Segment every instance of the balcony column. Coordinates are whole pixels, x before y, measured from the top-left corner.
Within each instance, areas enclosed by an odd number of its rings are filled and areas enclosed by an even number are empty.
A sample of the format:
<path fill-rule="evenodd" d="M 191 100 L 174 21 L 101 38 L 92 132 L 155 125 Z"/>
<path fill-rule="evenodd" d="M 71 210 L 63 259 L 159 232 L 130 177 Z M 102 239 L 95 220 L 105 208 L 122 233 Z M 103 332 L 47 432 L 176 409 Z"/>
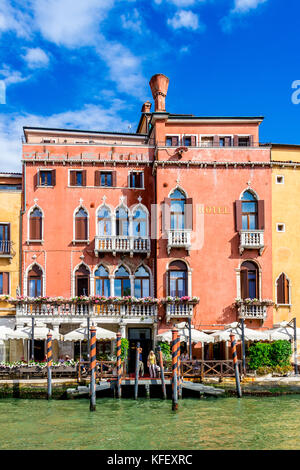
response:
<path fill-rule="evenodd" d="M 155 351 L 157 342 L 157 320 L 154 320 L 153 327 L 153 348 L 152 346 L 153 351 Z"/>
<path fill-rule="evenodd" d="M 131 296 L 134 296 L 134 284 L 135 276 L 133 275 L 129 275 L 130 280 L 130 284 Z"/>
<path fill-rule="evenodd" d="M 114 296 L 115 295 L 114 290 L 114 275 L 110 274 L 112 275 L 109 275 L 110 287 L 110 296 Z"/>
<path fill-rule="evenodd" d="M 115 257 L 116 251 L 115 253 L 116 247 L 116 216 L 114 212 L 111 216 L 111 230 L 112 246 L 112 250 Z"/>
<path fill-rule="evenodd" d="M 129 228 L 128 232 L 129 236 L 129 245 L 130 255 L 132 258 L 134 249 L 133 230 L 133 216 L 131 215 L 129 215 Z"/>
<path fill-rule="evenodd" d="M 241 286 L 240 273 L 240 269 L 238 268 L 235 269 L 236 273 L 236 277 L 237 289 L 237 299 L 240 299 L 241 297 Z"/>
<path fill-rule="evenodd" d="M 122 338 L 126 338 L 126 324 L 124 324 L 121 320 L 119 324 L 121 335 Z"/>

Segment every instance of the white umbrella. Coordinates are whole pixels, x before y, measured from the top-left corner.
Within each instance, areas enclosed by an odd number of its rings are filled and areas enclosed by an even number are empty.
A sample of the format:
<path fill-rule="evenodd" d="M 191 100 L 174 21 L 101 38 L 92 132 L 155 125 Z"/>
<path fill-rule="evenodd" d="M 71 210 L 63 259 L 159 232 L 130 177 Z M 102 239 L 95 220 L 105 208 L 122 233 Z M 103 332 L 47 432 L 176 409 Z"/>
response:
<path fill-rule="evenodd" d="M 282 322 L 279 327 L 271 329 L 268 332 L 270 340 L 294 340 L 294 329 L 290 326 L 288 326 L 288 322 Z M 296 328 L 297 339 L 298 337 L 300 340 L 300 328 Z"/>
<path fill-rule="evenodd" d="M 215 339 L 216 342 L 226 341 L 230 341 L 230 335 L 234 333 L 236 340 L 240 341 L 242 338 L 242 329 L 240 323 L 235 322 L 230 324 L 226 330 L 215 331 L 212 335 Z M 251 329 L 244 326 L 244 335 L 246 341 L 269 341 L 269 336 L 267 332 Z"/>
<path fill-rule="evenodd" d="M 55 340 L 60 340 L 64 336 L 50 329 L 45 327 L 35 326 L 34 329 L 34 339 L 37 340 L 46 340 L 47 338 L 47 334 L 50 332 L 52 335 L 52 339 Z M 32 329 L 31 327 L 27 327 L 20 330 L 17 329 L 14 333 L 18 333 L 18 337 L 16 334 L 15 338 L 24 338 L 23 334 L 21 333 L 25 333 L 25 338 L 30 339 L 32 338 Z"/>
<path fill-rule="evenodd" d="M 202 331 L 192 328 L 191 331 L 191 338 L 193 343 L 199 343 L 197 342 L 207 343 L 214 342 L 214 338 L 210 335 L 207 334 Z M 172 330 L 168 330 L 156 336 L 158 339 L 166 342 L 171 343 L 172 339 Z M 186 342 L 186 344 L 189 340 L 189 329 L 187 328 L 178 328 L 178 330 L 180 337 L 180 342 Z"/>
<path fill-rule="evenodd" d="M 72 331 L 64 336 L 64 340 L 67 341 L 77 341 L 86 340 L 88 339 L 88 335 L 89 333 L 87 328 L 82 327 Z M 96 327 L 96 339 L 107 339 L 111 340 L 116 338 L 116 333 L 115 333 L 111 331 L 100 327 Z"/>
<path fill-rule="evenodd" d="M 10 339 L 6 336 L 10 335 L 8 334 L 14 331 L 12 329 L 5 326 L 0 326 L 0 340 L 5 340 Z"/>

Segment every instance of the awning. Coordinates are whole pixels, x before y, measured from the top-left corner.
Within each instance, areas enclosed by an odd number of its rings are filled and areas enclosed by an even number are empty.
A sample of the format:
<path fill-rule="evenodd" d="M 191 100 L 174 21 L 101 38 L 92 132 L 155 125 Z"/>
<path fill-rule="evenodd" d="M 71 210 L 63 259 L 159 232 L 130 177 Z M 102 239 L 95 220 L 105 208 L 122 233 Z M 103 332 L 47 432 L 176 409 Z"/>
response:
<path fill-rule="evenodd" d="M 203 331 L 192 328 L 191 331 L 191 337 L 192 343 L 196 343 L 200 342 L 205 343 L 209 343 L 214 342 L 214 338 L 212 336 L 205 333 Z M 189 341 L 189 329 L 185 327 L 186 328 L 178 328 L 178 332 L 180 336 L 180 342 L 183 342 L 188 343 Z M 158 335 L 157 334 L 157 339 L 161 341 L 165 341 L 166 342 L 171 343 L 172 339 L 172 330 L 168 330 Z"/>
<path fill-rule="evenodd" d="M 78 341 L 87 340 L 88 338 L 89 333 L 87 328 L 82 327 L 72 331 L 64 336 L 64 341 Z M 115 333 L 111 331 L 100 327 L 96 327 L 96 339 L 100 340 L 101 339 L 107 339 L 109 340 L 116 339 L 116 333 Z"/>
<path fill-rule="evenodd" d="M 233 322 L 235 323 L 230 324 L 227 329 L 214 332 L 211 336 L 213 336 L 216 342 L 226 341 L 230 341 L 230 335 L 233 334 L 235 335 L 235 339 L 239 341 L 242 340 L 242 330 L 241 325 L 237 322 Z M 247 327 L 244 327 L 244 333 L 245 341 L 269 341 L 269 336 L 267 332 L 258 330 L 251 329 Z"/>

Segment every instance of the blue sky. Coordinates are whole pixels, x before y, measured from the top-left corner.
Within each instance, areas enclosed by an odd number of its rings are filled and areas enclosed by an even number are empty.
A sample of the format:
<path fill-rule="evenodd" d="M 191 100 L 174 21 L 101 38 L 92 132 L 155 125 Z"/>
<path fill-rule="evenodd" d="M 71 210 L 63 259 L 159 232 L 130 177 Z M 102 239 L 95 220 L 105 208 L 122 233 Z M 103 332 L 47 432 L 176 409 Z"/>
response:
<path fill-rule="evenodd" d="M 171 79 L 166 103 L 167 111 L 207 116 L 212 115 L 264 115 L 265 120 L 261 127 L 261 142 L 300 143 L 300 104 L 292 104 L 292 82 L 300 79 L 298 38 L 300 6 L 296 0 L 278 0 L 15 0 L 0 0 L 0 78 L 6 89 L 6 104 L 0 104 L 0 171 L 20 171 L 22 126 L 66 127 L 110 131 L 135 131 L 143 101 L 152 99 L 148 82 L 154 73 L 164 73 Z"/>

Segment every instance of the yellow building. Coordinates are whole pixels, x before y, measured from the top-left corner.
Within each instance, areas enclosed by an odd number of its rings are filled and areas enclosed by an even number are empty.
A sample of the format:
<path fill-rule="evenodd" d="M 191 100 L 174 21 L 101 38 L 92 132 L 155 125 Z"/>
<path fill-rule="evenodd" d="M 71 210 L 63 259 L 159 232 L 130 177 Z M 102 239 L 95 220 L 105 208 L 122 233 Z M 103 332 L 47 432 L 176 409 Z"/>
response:
<path fill-rule="evenodd" d="M 0 297 L 8 295 L 16 298 L 17 290 L 20 285 L 20 217 L 22 190 L 22 175 L 18 173 L 0 173 Z M 15 309 L 13 305 L 0 301 L 0 325 L 14 326 Z"/>
<path fill-rule="evenodd" d="M 273 298 L 275 302 L 275 307 L 273 311 L 273 323 L 275 325 L 283 321 L 289 321 L 296 317 L 298 329 L 300 325 L 300 210 L 300 146 L 292 145 L 273 144 L 271 153 L 272 165 L 272 228 L 273 270 Z M 298 340 L 298 356 L 300 349 L 300 337 Z"/>

